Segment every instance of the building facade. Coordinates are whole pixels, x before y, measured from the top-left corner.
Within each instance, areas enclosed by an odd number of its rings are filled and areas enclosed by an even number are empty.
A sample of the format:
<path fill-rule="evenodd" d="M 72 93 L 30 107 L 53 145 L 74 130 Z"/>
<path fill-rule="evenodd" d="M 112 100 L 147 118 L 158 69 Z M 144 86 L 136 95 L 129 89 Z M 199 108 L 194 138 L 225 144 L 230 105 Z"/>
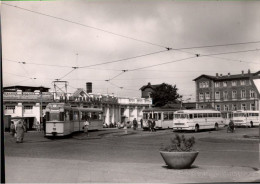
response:
<path fill-rule="evenodd" d="M 41 118 L 48 103 L 53 102 L 53 94 L 49 92 L 48 93 L 49 88 L 40 87 L 22 86 L 11 86 L 9 87 L 3 88 L 4 92 L 3 93 L 3 103 L 4 115 L 10 115 L 12 119 L 13 118 L 22 118 L 26 121 L 27 129 L 29 130 L 33 129 L 37 121 L 41 123 Z"/>
<path fill-rule="evenodd" d="M 216 76 L 202 75 L 194 79 L 196 87 L 196 108 L 198 109 L 209 108 L 213 108 L 222 111 L 243 110 L 259 110 L 259 100 L 260 94 L 259 96 L 260 85 L 259 80 L 260 82 L 260 71 L 252 74 L 249 69 L 247 73 L 243 71 L 239 74 L 231 75 L 229 72 L 228 75 L 216 74 Z"/>
<path fill-rule="evenodd" d="M 102 94 L 93 94 L 91 89 L 89 89 L 90 85 L 89 84 L 86 90 L 82 88 L 76 90 L 73 94 L 69 94 L 57 97 L 50 92 L 48 92 L 49 88 L 40 87 L 20 86 L 13 86 L 5 88 L 3 94 L 4 115 L 9 115 L 13 118 L 23 118 L 27 124 L 27 129 L 29 130 L 33 129 L 37 121 L 41 123 L 42 118 L 45 113 L 45 109 L 48 103 L 55 102 L 65 102 L 70 103 L 72 107 L 97 108 L 103 108 L 103 117 L 104 123 L 108 125 L 117 123 L 122 122 L 133 121 L 135 117 L 139 121 L 141 120 L 143 115 L 142 111 L 146 108 L 150 108 L 149 107 L 152 103 L 151 99 L 137 98 L 132 98 L 116 97 L 112 95 Z"/>

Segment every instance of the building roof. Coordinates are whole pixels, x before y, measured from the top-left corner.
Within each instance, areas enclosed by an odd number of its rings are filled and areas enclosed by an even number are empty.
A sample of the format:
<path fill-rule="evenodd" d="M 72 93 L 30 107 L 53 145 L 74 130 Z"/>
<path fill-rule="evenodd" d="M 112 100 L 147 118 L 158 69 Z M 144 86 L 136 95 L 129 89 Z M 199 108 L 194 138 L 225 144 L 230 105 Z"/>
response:
<path fill-rule="evenodd" d="M 150 88 L 154 89 L 161 85 L 162 84 L 152 85 L 151 85 L 150 81 L 148 84 L 141 87 L 140 90 L 142 90 L 142 91 L 146 88 Z"/>
<path fill-rule="evenodd" d="M 210 79 L 214 81 L 230 80 L 239 79 L 247 79 L 253 76 L 257 76 L 255 75 L 259 74 L 260 71 L 259 71 L 255 73 L 250 73 L 250 70 L 248 73 L 244 73 L 231 75 L 230 74 L 226 75 L 215 75 L 217 76 L 205 75 L 206 74 L 201 75 L 193 80 L 194 81 L 195 81 L 203 77 L 206 78 Z"/>

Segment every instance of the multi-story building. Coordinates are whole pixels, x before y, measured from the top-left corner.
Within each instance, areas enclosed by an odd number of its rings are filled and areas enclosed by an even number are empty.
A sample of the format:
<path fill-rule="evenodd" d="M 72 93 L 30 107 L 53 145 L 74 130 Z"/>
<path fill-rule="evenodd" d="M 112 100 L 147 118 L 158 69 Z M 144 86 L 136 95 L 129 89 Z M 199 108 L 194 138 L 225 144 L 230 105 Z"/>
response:
<path fill-rule="evenodd" d="M 200 109 L 205 108 L 214 108 L 221 111 L 244 110 L 259 110 L 259 105 L 260 93 L 259 95 L 260 87 L 260 71 L 255 73 L 251 73 L 249 69 L 245 74 L 243 70 L 241 74 L 230 75 L 232 74 L 228 73 L 228 75 L 224 75 L 216 73 L 216 76 L 204 75 L 204 74 L 194 79 L 196 87 L 196 108 Z"/>

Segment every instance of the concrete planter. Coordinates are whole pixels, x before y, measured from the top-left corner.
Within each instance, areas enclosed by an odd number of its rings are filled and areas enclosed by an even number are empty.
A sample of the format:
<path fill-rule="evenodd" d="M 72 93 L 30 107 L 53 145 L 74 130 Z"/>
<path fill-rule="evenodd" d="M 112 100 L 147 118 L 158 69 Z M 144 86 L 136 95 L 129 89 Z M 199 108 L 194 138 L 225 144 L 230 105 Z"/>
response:
<path fill-rule="evenodd" d="M 192 164 L 195 160 L 199 152 L 198 151 L 186 152 L 172 152 L 160 151 L 160 153 L 164 160 L 166 164 L 167 165 L 171 168 L 178 169 L 183 169 L 190 168 Z"/>

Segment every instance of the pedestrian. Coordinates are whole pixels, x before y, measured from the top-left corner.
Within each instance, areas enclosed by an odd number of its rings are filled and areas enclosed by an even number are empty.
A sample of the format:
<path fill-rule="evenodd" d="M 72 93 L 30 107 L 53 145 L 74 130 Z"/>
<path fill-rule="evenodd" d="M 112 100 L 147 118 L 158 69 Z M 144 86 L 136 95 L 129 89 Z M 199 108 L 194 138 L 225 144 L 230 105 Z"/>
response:
<path fill-rule="evenodd" d="M 17 133 L 16 138 L 16 143 L 22 143 L 24 138 L 25 127 L 23 122 L 21 121 L 23 120 L 19 120 L 16 126 L 16 135 Z"/>
<path fill-rule="evenodd" d="M 89 136 L 89 131 L 88 133 L 90 122 L 87 120 L 89 119 L 87 119 L 84 124 L 84 131 L 85 135 Z"/>
<path fill-rule="evenodd" d="M 10 129 L 10 133 L 12 137 L 14 137 L 16 132 L 15 130 L 15 126 L 13 121 L 11 121 Z"/>
<path fill-rule="evenodd" d="M 133 130 L 136 130 L 137 128 L 137 122 L 136 118 L 134 118 L 133 123 Z"/>
<path fill-rule="evenodd" d="M 43 128 L 44 134 L 45 136 L 46 128 L 46 115 L 44 115 L 43 118 Z"/>
<path fill-rule="evenodd" d="M 39 131 L 40 131 L 40 125 L 39 121 L 36 121 L 36 130 Z"/>
<path fill-rule="evenodd" d="M 156 124 L 155 119 L 152 119 L 152 124 L 151 126 L 152 128 L 151 127 L 152 131 L 153 132 L 157 131 L 155 130 L 155 126 Z"/>
<path fill-rule="evenodd" d="M 149 131 L 152 131 L 152 123 L 151 119 L 148 119 L 147 124 L 148 122 L 148 127 Z"/>
<path fill-rule="evenodd" d="M 235 127 L 234 123 L 231 119 L 228 126 L 228 131 L 229 131 L 233 133 L 235 128 Z"/>
<path fill-rule="evenodd" d="M 141 118 L 140 123 L 141 128 L 143 128 L 143 118 L 142 120 Z"/>

